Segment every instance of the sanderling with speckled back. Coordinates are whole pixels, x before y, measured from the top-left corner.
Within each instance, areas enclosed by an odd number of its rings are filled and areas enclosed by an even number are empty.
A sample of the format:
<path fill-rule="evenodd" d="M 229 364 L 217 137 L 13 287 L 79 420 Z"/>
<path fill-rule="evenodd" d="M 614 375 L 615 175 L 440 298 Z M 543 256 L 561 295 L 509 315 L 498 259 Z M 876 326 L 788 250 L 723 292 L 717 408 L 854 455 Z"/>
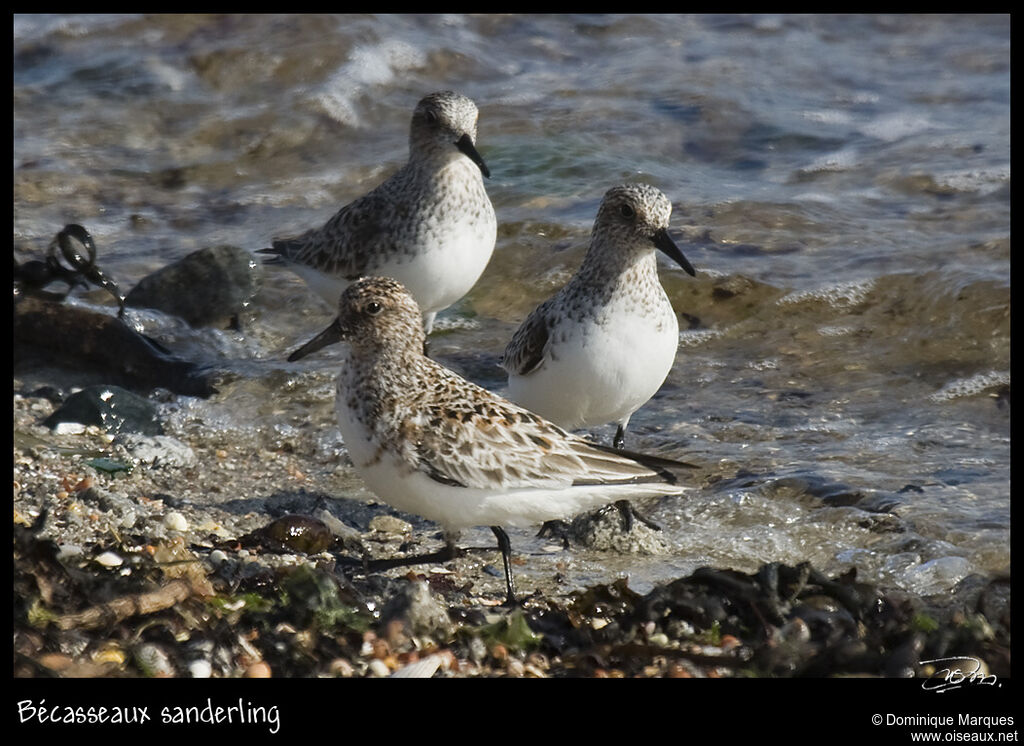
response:
<path fill-rule="evenodd" d="M 524 321 L 506 347 L 501 363 L 508 373 L 508 398 L 567 429 L 616 422 L 615 446 L 621 448 L 630 416 L 659 390 L 673 365 L 678 344 L 678 321 L 659 279 L 655 249 L 660 249 L 692 276 L 694 269 L 667 233 L 672 204 L 660 190 L 644 184 L 628 184 L 614 187 L 605 194 L 597 214 L 588 251 L 578 271 L 560 291 L 536 308 Z"/>
<path fill-rule="evenodd" d="M 412 116 L 408 162 L 390 178 L 369 193 L 340 209 L 325 225 L 293 238 L 274 239 L 273 247 L 259 252 L 276 255 L 265 263 L 285 265 L 301 278 L 334 309 L 343 290 L 355 278 L 372 275 L 394 277 L 407 286 L 422 309 L 425 331 L 430 334 L 436 314 L 456 302 L 470 290 L 485 269 L 496 242 L 496 216 L 481 179 L 490 172 L 475 146 L 478 111 L 473 101 L 462 95 L 448 91 L 428 95 L 419 102 Z"/>
<path fill-rule="evenodd" d="M 291 362 L 336 342 L 342 342 L 336 402 L 340 430 L 354 468 L 371 490 L 390 506 L 434 520 L 450 532 L 473 526 L 490 526 L 498 540 L 504 562 L 508 604 L 516 601 L 510 563 L 511 547 L 503 526 L 524 526 L 564 517 L 620 499 L 678 494 L 685 490 L 674 470 L 690 465 L 666 459 L 610 449 L 589 442 L 465 379 L 422 354 L 424 334 L 416 301 L 402 285 L 391 278 L 371 277 L 352 282 L 340 297 L 338 317 L 327 329 L 290 355 Z"/>

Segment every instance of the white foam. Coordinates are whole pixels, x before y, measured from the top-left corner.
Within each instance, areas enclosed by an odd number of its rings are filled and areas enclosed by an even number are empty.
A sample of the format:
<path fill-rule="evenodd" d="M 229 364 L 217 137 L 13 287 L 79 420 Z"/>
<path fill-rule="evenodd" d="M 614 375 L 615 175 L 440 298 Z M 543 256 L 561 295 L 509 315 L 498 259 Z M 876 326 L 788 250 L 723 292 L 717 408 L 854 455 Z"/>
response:
<path fill-rule="evenodd" d="M 826 325 L 818 328 L 818 333 L 823 336 L 829 337 L 844 336 L 850 335 L 856 331 L 855 327 L 843 326 Z"/>
<path fill-rule="evenodd" d="M 801 303 L 810 300 L 823 301 L 836 308 L 848 308 L 857 306 L 863 303 L 875 284 L 874 278 L 860 281 L 852 281 L 808 290 L 792 292 L 776 301 L 778 305 L 785 305 Z"/>
<path fill-rule="evenodd" d="M 852 148 L 843 148 L 843 149 L 826 154 L 815 159 L 808 165 L 800 169 L 803 172 L 823 172 L 827 171 L 831 172 L 848 170 L 856 166 L 859 160 L 856 149 Z"/>
<path fill-rule="evenodd" d="M 723 331 L 711 329 L 700 329 L 698 330 L 683 330 L 679 332 L 679 345 L 686 347 L 695 347 L 723 335 Z"/>
<path fill-rule="evenodd" d="M 316 99 L 327 114 L 340 123 L 353 127 L 362 127 L 362 122 L 353 103 L 369 88 L 377 87 L 390 83 L 403 71 L 425 66 L 427 58 L 426 52 L 400 40 L 387 40 L 376 44 L 356 46 L 347 62 L 326 81 L 323 92 Z"/>
<path fill-rule="evenodd" d="M 986 390 L 997 386 L 1008 385 L 1010 381 L 1010 371 L 991 371 L 987 373 L 980 373 L 965 379 L 958 379 L 946 384 L 941 390 L 932 394 L 929 398 L 933 401 L 944 401 L 976 395 Z"/>
<path fill-rule="evenodd" d="M 837 109 L 815 109 L 813 110 L 806 110 L 801 113 L 802 117 L 810 121 L 828 124 L 849 124 L 853 121 L 851 115 L 847 112 Z"/>
<path fill-rule="evenodd" d="M 1010 180 L 1009 164 L 1003 167 L 997 168 L 956 171 L 943 174 L 936 174 L 934 177 L 937 184 L 951 188 L 959 192 L 991 193 L 1008 184 Z"/>
<path fill-rule="evenodd" d="M 928 119 L 920 115 L 899 112 L 879 117 L 860 128 L 863 134 L 888 142 L 892 142 L 932 129 L 933 125 Z"/>
<path fill-rule="evenodd" d="M 963 557 L 953 556 L 947 556 L 928 561 L 910 568 L 897 577 L 904 588 L 920 595 L 931 595 L 948 591 L 971 572 L 971 562 Z"/>

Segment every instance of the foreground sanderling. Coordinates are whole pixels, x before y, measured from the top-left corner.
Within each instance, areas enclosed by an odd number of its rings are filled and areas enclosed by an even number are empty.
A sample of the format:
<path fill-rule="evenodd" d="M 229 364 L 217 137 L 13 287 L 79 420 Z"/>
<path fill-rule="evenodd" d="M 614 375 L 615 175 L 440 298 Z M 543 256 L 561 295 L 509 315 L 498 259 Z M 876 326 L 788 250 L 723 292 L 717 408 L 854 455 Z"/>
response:
<path fill-rule="evenodd" d="M 424 336 L 417 304 L 401 284 L 391 278 L 373 277 L 355 281 L 341 295 L 336 322 L 288 357 L 291 362 L 333 343 L 343 340 L 336 404 L 340 430 L 356 471 L 374 493 L 393 507 L 431 519 L 451 531 L 486 524 L 496 534 L 503 557 L 509 603 L 515 602 L 508 537 L 502 525 L 523 526 L 563 517 L 622 498 L 677 494 L 684 491 L 672 469 L 689 465 L 655 457 L 618 451 L 594 445 L 448 370 L 422 354 Z"/>
<path fill-rule="evenodd" d="M 614 445 L 621 448 L 629 419 L 633 413 L 653 396 L 665 380 L 674 361 L 678 343 L 678 325 L 676 315 L 658 277 L 655 249 L 663 251 L 692 276 L 694 269 L 667 233 L 672 205 L 662 192 L 650 185 L 628 184 L 611 188 L 602 199 L 593 228 L 590 246 L 579 270 L 560 291 L 536 308 L 524 321 L 507 346 L 501 363 L 508 373 L 508 398 L 567 429 L 617 422 Z"/>
<path fill-rule="evenodd" d="M 496 218 L 481 177 L 491 174 L 475 147 L 478 112 L 473 100 L 448 90 L 426 96 L 417 105 L 411 121 L 409 159 L 406 165 L 371 192 L 340 209 L 324 226 L 293 238 L 275 239 L 272 248 L 258 252 L 277 255 L 265 263 L 285 265 L 305 280 L 333 309 L 340 294 L 353 279 L 369 275 L 395 277 L 409 289 L 422 309 L 424 326 L 429 335 L 436 314 L 462 298 L 478 280 L 492 255 L 496 238 Z"/>

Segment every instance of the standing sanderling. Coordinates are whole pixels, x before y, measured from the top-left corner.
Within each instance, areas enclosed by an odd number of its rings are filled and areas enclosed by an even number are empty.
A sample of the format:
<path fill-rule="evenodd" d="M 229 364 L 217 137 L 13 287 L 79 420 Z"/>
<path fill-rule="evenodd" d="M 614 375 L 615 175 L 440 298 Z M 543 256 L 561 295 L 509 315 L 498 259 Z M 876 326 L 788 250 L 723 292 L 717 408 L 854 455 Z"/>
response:
<path fill-rule="evenodd" d="M 510 544 L 503 525 L 522 526 L 565 517 L 621 498 L 676 494 L 684 491 L 672 470 L 689 464 L 599 447 L 464 379 L 422 354 L 424 335 L 416 302 L 400 283 L 390 278 L 372 277 L 355 281 L 341 295 L 336 322 L 288 357 L 291 362 L 333 343 L 343 341 L 336 405 L 340 430 L 356 471 L 374 493 L 393 507 L 434 520 L 450 532 L 477 525 L 489 525 L 498 539 L 504 562 L 508 603 L 516 602 L 510 563 Z"/>
<path fill-rule="evenodd" d="M 409 159 L 406 165 L 371 192 L 340 209 L 324 226 L 293 238 L 275 239 L 272 248 L 259 251 L 276 255 L 268 264 L 284 264 L 305 280 L 333 309 L 345 287 L 356 278 L 367 275 L 392 276 L 407 286 L 422 310 L 424 328 L 429 335 L 436 314 L 462 298 L 478 280 L 492 255 L 496 239 L 496 216 L 481 179 L 490 172 L 475 147 L 478 112 L 473 100 L 448 90 L 426 96 L 417 105 L 411 121 Z"/>
<path fill-rule="evenodd" d="M 621 449 L 630 416 L 654 395 L 665 380 L 674 361 L 678 343 L 678 324 L 674 310 L 658 278 L 655 247 L 668 255 L 692 276 L 696 272 L 667 233 L 672 204 L 659 189 L 644 184 L 627 184 L 611 188 L 603 197 L 594 225 L 590 246 L 579 270 L 560 291 L 536 308 L 525 320 L 505 348 L 502 365 L 508 373 L 508 397 L 514 401 L 567 429 L 617 422 L 614 446 Z"/>

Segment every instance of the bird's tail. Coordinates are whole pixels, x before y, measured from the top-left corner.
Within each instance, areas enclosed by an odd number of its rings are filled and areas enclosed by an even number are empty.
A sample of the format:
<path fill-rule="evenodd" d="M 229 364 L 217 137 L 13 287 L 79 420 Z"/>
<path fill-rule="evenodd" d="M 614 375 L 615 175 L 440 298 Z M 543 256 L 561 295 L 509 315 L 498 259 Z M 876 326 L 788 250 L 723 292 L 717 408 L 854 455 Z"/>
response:
<path fill-rule="evenodd" d="M 256 253 L 272 255 L 262 261 L 264 265 L 274 265 L 281 266 L 290 262 L 296 255 L 302 243 L 299 239 L 291 238 L 284 238 L 282 239 L 273 239 L 271 248 L 259 249 Z"/>
<path fill-rule="evenodd" d="M 671 484 L 678 484 L 681 470 L 696 469 L 701 467 L 696 465 L 672 459 L 612 447 L 593 443 L 588 443 L 591 447 L 604 452 L 629 459 L 656 472 L 666 481 Z"/>

